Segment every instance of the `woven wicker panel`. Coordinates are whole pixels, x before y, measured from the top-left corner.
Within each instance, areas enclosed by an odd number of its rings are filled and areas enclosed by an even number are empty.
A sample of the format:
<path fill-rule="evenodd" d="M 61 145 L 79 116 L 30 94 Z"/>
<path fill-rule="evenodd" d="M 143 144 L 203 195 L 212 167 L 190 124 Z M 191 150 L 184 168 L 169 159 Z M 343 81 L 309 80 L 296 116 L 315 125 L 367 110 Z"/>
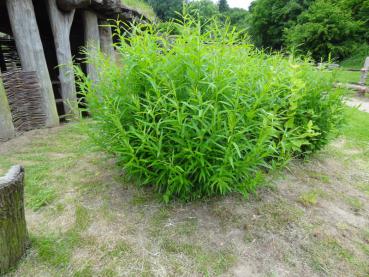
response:
<path fill-rule="evenodd" d="M 12 115 L 13 119 L 13 123 L 17 133 L 22 133 L 33 129 L 44 128 L 46 123 L 46 116 L 41 105 L 41 91 L 36 72 L 27 72 L 18 70 L 16 71 L 10 71 L 3 74 L 3 81 Z"/>

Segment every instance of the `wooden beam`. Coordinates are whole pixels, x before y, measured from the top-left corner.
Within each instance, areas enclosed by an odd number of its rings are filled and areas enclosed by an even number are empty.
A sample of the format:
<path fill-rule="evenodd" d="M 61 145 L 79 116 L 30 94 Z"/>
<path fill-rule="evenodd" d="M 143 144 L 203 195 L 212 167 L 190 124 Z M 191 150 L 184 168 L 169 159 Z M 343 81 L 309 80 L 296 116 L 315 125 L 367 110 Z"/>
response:
<path fill-rule="evenodd" d="M 86 8 L 92 4 L 96 3 L 97 4 L 102 4 L 103 2 L 103 0 L 57 0 L 57 5 L 59 9 L 65 12 L 69 12 L 77 8 Z"/>
<path fill-rule="evenodd" d="M 59 120 L 56 107 L 54 95 L 43 48 L 37 23 L 32 0 L 6 0 L 6 4 L 8 11 L 10 21 L 13 35 L 15 40 L 17 49 L 21 62 L 23 71 L 36 71 L 40 84 L 42 92 L 42 106 L 47 118 L 46 125 L 48 127 L 59 125 Z"/>
<path fill-rule="evenodd" d="M 115 53 L 113 45 L 112 32 L 111 26 L 110 25 L 108 21 L 100 18 L 99 23 L 99 28 L 100 40 L 101 50 L 105 55 L 113 60 L 115 59 Z"/>
<path fill-rule="evenodd" d="M 65 12 L 69 12 L 72 11 L 77 8 L 82 8 L 87 7 L 90 5 L 91 1 L 89 0 L 58 0 L 56 1 L 59 9 Z"/>
<path fill-rule="evenodd" d="M 97 11 L 101 14 L 108 16 L 114 15 L 120 13 L 123 6 L 121 0 L 105 0 L 101 1 L 92 1 L 92 8 Z"/>
<path fill-rule="evenodd" d="M 14 137 L 15 135 L 15 131 L 12 119 L 12 117 L 9 105 L 1 77 L 1 70 L 0 73 L 0 142 L 5 141 Z"/>
<path fill-rule="evenodd" d="M 74 117 L 78 115 L 78 106 L 75 82 L 73 68 L 73 62 L 70 41 L 70 32 L 74 17 L 75 10 L 68 12 L 61 12 L 57 7 L 56 0 L 45 0 L 49 16 L 55 44 L 57 58 L 59 66 L 59 79 L 61 87 L 61 94 L 63 101 L 64 109 L 66 114 Z"/>
<path fill-rule="evenodd" d="M 99 33 L 98 20 L 97 16 L 95 12 L 86 9 L 83 13 L 84 24 L 85 36 L 85 44 L 87 52 L 87 67 L 86 65 L 87 74 L 93 81 L 97 81 L 97 73 L 95 68 L 89 61 L 95 55 L 97 55 L 100 48 L 100 40 Z"/>

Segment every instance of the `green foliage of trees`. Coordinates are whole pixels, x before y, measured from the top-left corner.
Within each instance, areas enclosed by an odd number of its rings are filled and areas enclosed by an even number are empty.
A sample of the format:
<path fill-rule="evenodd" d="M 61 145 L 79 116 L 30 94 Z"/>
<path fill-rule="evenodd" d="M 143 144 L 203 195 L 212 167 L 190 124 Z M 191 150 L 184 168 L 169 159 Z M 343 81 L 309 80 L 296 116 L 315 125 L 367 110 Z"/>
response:
<path fill-rule="evenodd" d="M 189 2 L 188 7 L 188 12 L 196 18 L 198 15 L 201 19 L 201 22 L 204 23 L 210 19 L 216 17 L 225 23 L 226 21 L 230 23 L 231 27 L 235 27 L 238 31 L 242 31 L 245 36 L 249 25 L 248 23 L 249 15 L 248 11 L 240 8 L 227 8 L 225 12 L 220 12 L 219 6 L 220 4 L 219 2 L 217 6 L 213 1 L 209 0 L 198 0 Z"/>
<path fill-rule="evenodd" d="M 239 8 L 230 8 L 229 10 L 223 13 L 223 16 L 229 19 L 230 24 L 235 27 L 239 31 L 247 31 L 249 28 L 249 20 L 250 16 L 249 12 L 243 9 Z"/>
<path fill-rule="evenodd" d="M 191 14 L 195 16 L 199 16 L 205 21 L 215 16 L 219 16 L 219 11 L 217 5 L 213 2 L 210 0 L 199 0 L 197 1 L 193 1 L 188 4 L 188 9 L 190 13 Z"/>
<path fill-rule="evenodd" d="M 229 6 L 227 0 L 219 0 L 218 4 L 219 12 L 223 13 L 224 12 L 225 12 L 229 10 Z"/>
<path fill-rule="evenodd" d="M 361 23 L 353 20 L 351 14 L 332 1 L 322 0 L 317 0 L 310 6 L 308 10 L 304 12 L 298 17 L 296 25 L 288 29 L 285 33 L 286 43 L 289 47 L 298 48 L 304 53 L 310 52 L 315 60 L 319 60 L 320 58 L 327 59 L 329 55 L 337 59 L 341 59 L 350 55 L 357 44 L 361 39 L 360 35 Z"/>
<path fill-rule="evenodd" d="M 361 49 L 368 49 L 369 37 L 369 0 L 256 0 L 252 4 L 249 11 L 229 7 L 227 0 L 221 0 L 216 3 L 210 0 L 193 0 L 186 1 L 189 13 L 200 18 L 203 25 L 211 18 L 216 16 L 224 22 L 228 20 L 238 31 L 243 31 L 247 38 L 251 38 L 254 44 L 259 48 L 266 48 L 274 50 L 292 50 L 296 53 L 306 54 L 310 53 L 316 61 L 327 60 L 329 56 L 336 60 L 341 60 L 356 54 L 356 59 L 366 55 Z M 177 12 L 182 11 L 182 0 L 146 0 L 152 5 L 159 18 L 165 21 L 178 17 Z M 357 51 L 363 54 L 357 55 Z"/>
<path fill-rule="evenodd" d="M 283 45 L 283 33 L 286 28 L 293 26 L 297 18 L 314 0 L 255 0 L 250 7 L 250 33 L 255 43 L 259 47 L 263 47 L 267 48 L 270 47 L 274 49 L 281 49 Z"/>
<path fill-rule="evenodd" d="M 318 0 L 255 0 L 251 6 L 250 11 L 249 30 L 254 41 L 258 47 L 271 48 L 275 50 L 286 49 L 298 49 L 301 54 L 311 53 L 315 60 L 326 59 L 331 55 L 333 59 L 342 59 L 355 53 L 356 50 L 361 48 L 369 42 L 369 0 L 330 0 L 326 1 Z"/>
<path fill-rule="evenodd" d="M 365 22 L 366 26 L 369 26 L 369 17 L 368 19 L 369 11 L 369 0 L 341 0 L 341 5 L 343 9 L 347 11 L 351 11 L 351 14 L 354 20 Z"/>
<path fill-rule="evenodd" d="M 183 0 L 146 0 L 152 7 L 154 10 L 157 16 L 162 20 L 166 21 L 177 17 L 177 13 L 182 11 Z"/>

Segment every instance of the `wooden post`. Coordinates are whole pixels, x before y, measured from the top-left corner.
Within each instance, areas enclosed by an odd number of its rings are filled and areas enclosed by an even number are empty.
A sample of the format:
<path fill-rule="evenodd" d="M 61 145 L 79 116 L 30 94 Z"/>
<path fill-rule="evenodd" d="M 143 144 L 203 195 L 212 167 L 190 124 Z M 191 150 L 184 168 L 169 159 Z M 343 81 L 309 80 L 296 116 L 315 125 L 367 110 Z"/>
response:
<path fill-rule="evenodd" d="M 61 12 L 57 6 L 56 0 L 45 0 L 49 16 L 55 44 L 57 58 L 59 66 L 59 79 L 61 87 L 61 94 L 63 101 L 65 114 L 74 116 L 78 115 L 78 106 L 75 83 L 73 68 L 73 61 L 71 51 L 70 38 L 70 32 L 73 21 L 75 10 L 68 12 Z"/>
<path fill-rule="evenodd" d="M 361 75 L 359 83 L 359 85 L 365 86 L 367 77 L 368 76 L 369 66 L 369 58 L 368 56 L 365 60 L 363 68 L 361 70 Z"/>
<path fill-rule="evenodd" d="M 28 235 L 26 226 L 24 206 L 24 169 L 20 166 L 13 166 L 5 176 L 0 178 L 0 255 L 0 275 L 4 274 L 11 268 L 15 266 L 18 261 L 25 253 L 28 242 Z"/>
<path fill-rule="evenodd" d="M 99 33 L 98 20 L 97 16 L 94 12 L 87 10 L 86 9 L 83 13 L 84 22 L 85 38 L 85 44 L 87 52 L 87 66 L 86 68 L 88 76 L 94 81 L 97 81 L 97 74 L 96 70 L 93 65 L 88 62 L 89 58 L 96 54 L 99 49 L 100 51 L 100 42 Z"/>
<path fill-rule="evenodd" d="M 14 126 L 12 121 L 12 117 L 9 105 L 1 77 L 1 70 L 0 73 L 0 142 L 5 141 L 14 137 L 15 133 Z"/>
<path fill-rule="evenodd" d="M 108 21 L 104 19 L 100 20 L 99 29 L 100 39 L 101 51 L 108 57 L 114 60 L 115 58 L 112 35 L 112 30 Z"/>
<path fill-rule="evenodd" d="M 42 105 L 47 118 L 46 126 L 50 127 L 58 125 L 59 122 L 54 95 L 43 48 L 33 6 L 32 0 L 6 0 L 6 4 L 9 16 L 12 31 L 16 44 L 17 49 L 21 62 L 23 70 L 28 71 L 36 71 L 38 76 L 42 92 Z"/>

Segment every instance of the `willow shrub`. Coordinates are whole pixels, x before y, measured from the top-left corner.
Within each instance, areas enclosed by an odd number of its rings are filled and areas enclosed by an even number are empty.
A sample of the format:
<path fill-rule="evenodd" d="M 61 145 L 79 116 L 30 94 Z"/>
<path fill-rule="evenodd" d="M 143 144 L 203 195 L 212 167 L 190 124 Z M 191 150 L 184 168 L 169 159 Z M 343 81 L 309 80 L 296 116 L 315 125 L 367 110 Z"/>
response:
<path fill-rule="evenodd" d="M 284 164 L 293 157 L 300 157 L 318 150 L 328 143 L 330 135 L 342 119 L 342 106 L 340 93 L 332 89 L 332 79 L 315 68 L 308 62 L 260 52 L 240 38 L 238 34 L 226 26 L 222 26 L 215 21 L 207 24 L 206 30 L 189 17 L 185 16 L 183 22 L 175 23 L 176 35 L 167 35 L 172 31 L 153 25 L 137 25 L 130 30 L 129 39 L 120 34 L 122 43 L 116 47 L 120 57 L 117 62 L 112 62 L 101 54 L 90 61 L 96 66 L 99 81 L 94 84 L 79 71 L 80 86 L 86 97 L 88 109 L 94 120 L 90 127 L 90 135 L 99 146 L 116 156 L 119 165 L 141 186 L 151 186 L 163 195 L 164 202 L 177 198 L 188 201 L 206 196 L 236 192 L 246 195 L 253 191 L 266 171 Z"/>

